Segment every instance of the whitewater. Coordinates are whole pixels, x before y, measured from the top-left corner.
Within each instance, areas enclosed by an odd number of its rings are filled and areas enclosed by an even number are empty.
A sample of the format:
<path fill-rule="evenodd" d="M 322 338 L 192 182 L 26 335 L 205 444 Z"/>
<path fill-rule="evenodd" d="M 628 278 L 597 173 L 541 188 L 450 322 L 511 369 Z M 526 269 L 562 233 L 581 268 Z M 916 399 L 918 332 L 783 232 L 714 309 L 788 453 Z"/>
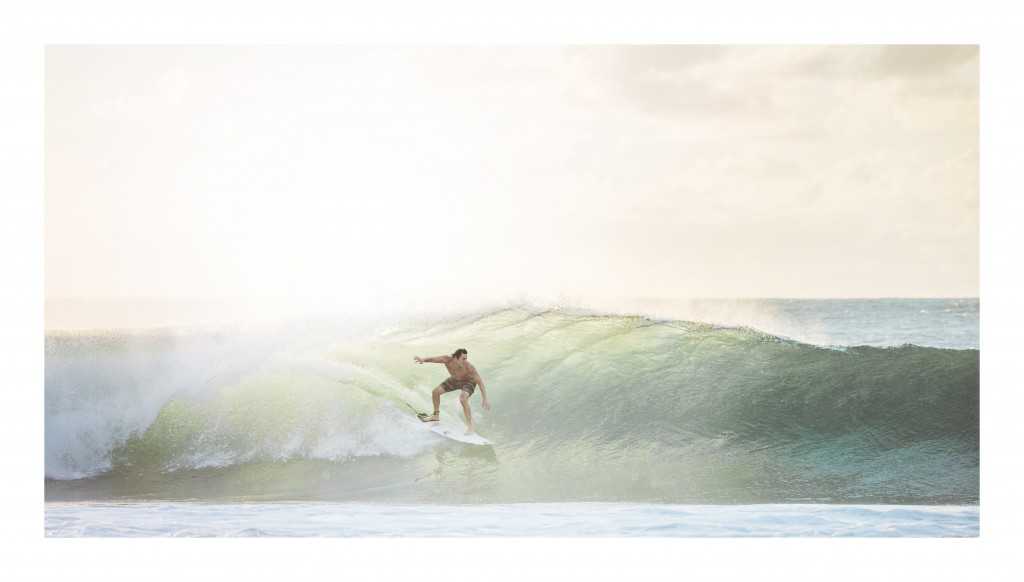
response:
<path fill-rule="evenodd" d="M 417 536 L 415 524 L 427 518 L 437 525 L 436 535 L 730 537 L 791 536 L 978 536 L 979 526 L 979 396 L 978 301 L 974 299 L 776 300 L 688 303 L 687 312 L 658 301 L 616 310 L 511 306 L 460 314 L 394 316 L 373 321 L 329 317 L 269 325 L 50 330 L 45 343 L 45 491 L 47 536 Z M 411 358 L 449 353 L 463 347 L 485 379 L 493 410 L 484 413 L 473 396 L 474 426 L 494 447 L 463 445 L 423 430 L 411 409 L 429 410 L 431 389 L 447 376 L 442 366 L 414 365 Z M 453 424 L 463 423 L 457 397 L 442 398 L 442 417 Z"/>

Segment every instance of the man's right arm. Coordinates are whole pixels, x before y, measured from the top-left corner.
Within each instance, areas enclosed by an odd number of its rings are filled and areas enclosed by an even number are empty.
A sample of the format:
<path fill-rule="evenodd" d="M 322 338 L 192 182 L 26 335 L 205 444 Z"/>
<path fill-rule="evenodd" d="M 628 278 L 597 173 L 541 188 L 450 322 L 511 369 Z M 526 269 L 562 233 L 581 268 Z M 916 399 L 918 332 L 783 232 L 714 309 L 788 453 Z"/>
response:
<path fill-rule="evenodd" d="M 413 358 L 416 363 L 444 363 L 449 356 L 437 356 L 435 357 L 421 358 L 417 356 Z"/>

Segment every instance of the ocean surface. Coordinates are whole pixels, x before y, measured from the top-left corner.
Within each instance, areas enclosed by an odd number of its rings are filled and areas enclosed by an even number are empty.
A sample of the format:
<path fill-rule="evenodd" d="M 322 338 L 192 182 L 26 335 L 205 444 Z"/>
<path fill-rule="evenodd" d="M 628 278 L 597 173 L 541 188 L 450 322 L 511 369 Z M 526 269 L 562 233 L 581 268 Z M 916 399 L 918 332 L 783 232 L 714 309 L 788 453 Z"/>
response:
<path fill-rule="evenodd" d="M 137 503 L 50 504 L 46 512 L 46 536 L 55 537 L 429 537 L 434 538 L 559 537 L 744 537 L 748 538 L 779 537 L 889 538 L 898 537 L 978 537 L 978 507 L 807 505 L 675 505 L 580 503 L 443 506 L 434 505 L 400 506 L 364 504 L 256 503 L 242 504 L 162 503 Z"/>
<path fill-rule="evenodd" d="M 430 519 L 440 536 L 665 537 L 968 537 L 979 536 L 979 303 L 977 299 L 650 301 L 585 308 L 512 306 L 462 313 L 357 318 L 336 316 L 254 325 L 50 329 L 45 339 L 45 535 L 49 536 L 240 536 L 417 537 L 417 524 Z M 415 365 L 411 358 L 449 353 L 463 347 L 486 381 L 492 411 L 481 411 L 479 394 L 472 398 L 475 429 L 496 444 L 489 448 L 461 444 L 424 430 L 412 410 L 430 411 L 430 390 L 447 376 L 442 365 Z M 442 398 L 442 419 L 463 424 L 457 397 Z"/>

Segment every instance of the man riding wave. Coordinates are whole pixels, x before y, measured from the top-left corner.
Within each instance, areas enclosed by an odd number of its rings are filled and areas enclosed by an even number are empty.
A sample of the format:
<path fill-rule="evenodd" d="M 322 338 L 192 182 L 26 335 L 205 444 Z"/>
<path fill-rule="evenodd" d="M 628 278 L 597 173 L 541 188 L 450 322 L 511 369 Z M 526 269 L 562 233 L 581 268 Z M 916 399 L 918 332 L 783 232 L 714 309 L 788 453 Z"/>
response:
<path fill-rule="evenodd" d="M 451 375 L 432 391 L 432 397 L 434 409 L 433 414 L 420 418 L 425 422 L 439 420 L 440 410 L 440 396 L 444 393 L 460 390 L 460 399 L 464 412 L 468 430 L 465 435 L 470 435 L 474 434 L 471 409 L 468 400 L 473 394 L 478 384 L 483 398 L 482 408 L 486 411 L 490 410 L 490 405 L 487 398 L 485 385 L 475 366 L 468 361 L 468 353 L 467 349 L 459 348 L 451 355 L 446 355 L 426 358 L 414 357 L 414 361 L 419 364 L 426 363 L 443 363 Z"/>

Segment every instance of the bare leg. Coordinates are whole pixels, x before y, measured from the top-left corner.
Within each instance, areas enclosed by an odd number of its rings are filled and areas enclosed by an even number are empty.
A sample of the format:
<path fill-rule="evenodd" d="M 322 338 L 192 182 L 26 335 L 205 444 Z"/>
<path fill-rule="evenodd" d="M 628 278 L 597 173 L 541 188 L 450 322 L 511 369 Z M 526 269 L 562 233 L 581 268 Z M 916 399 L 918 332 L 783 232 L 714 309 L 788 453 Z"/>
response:
<path fill-rule="evenodd" d="M 467 430 L 464 434 L 467 436 L 475 434 L 474 433 L 472 422 L 472 415 L 471 408 L 469 404 L 470 393 L 464 391 L 460 391 L 460 401 L 462 405 L 467 425 Z"/>
<path fill-rule="evenodd" d="M 444 392 L 443 387 L 439 385 L 432 392 L 432 398 L 434 410 L 432 416 L 427 417 L 426 420 L 439 420 L 440 412 L 439 414 L 440 406 L 440 397 Z"/>

